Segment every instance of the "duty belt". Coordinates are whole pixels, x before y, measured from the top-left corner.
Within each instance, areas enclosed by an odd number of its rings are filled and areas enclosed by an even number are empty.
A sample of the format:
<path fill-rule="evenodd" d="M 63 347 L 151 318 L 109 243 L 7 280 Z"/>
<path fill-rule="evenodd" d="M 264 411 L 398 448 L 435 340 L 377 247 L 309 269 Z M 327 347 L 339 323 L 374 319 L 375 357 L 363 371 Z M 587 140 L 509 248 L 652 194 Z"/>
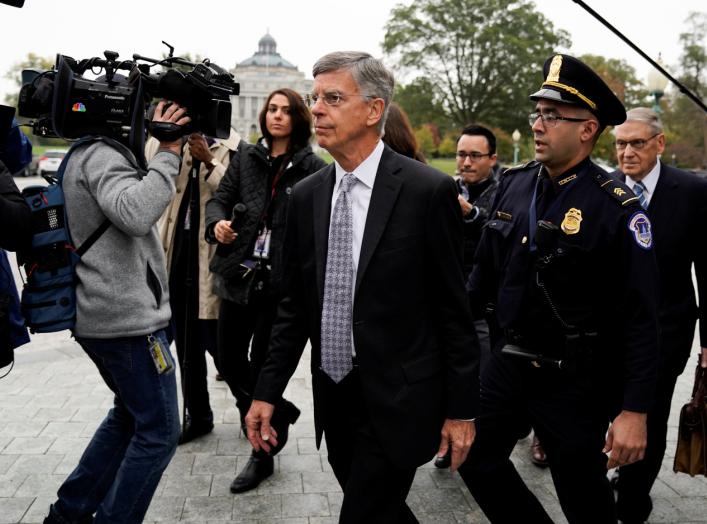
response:
<path fill-rule="evenodd" d="M 502 354 L 530 361 L 533 366 L 538 368 L 549 367 L 564 370 L 575 368 L 580 361 L 586 362 L 592 358 L 593 346 L 596 342 L 597 333 L 584 331 L 578 332 L 574 331 L 564 334 L 564 342 L 557 340 L 552 341 L 548 344 L 544 344 L 533 337 L 525 337 L 510 328 L 506 333 L 506 343 L 501 349 Z M 544 350 L 540 347 L 556 349 L 550 353 Z"/>

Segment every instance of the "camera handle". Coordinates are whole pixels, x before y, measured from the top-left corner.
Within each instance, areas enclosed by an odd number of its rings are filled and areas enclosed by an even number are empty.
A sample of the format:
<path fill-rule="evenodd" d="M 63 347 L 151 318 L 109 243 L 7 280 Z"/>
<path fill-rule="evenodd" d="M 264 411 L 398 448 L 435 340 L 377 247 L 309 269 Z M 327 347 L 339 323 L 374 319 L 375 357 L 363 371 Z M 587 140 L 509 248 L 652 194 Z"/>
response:
<path fill-rule="evenodd" d="M 173 142 L 181 138 L 184 134 L 183 127 L 173 123 L 165 122 L 156 122 L 152 121 L 147 125 L 150 132 L 155 138 L 161 142 Z"/>

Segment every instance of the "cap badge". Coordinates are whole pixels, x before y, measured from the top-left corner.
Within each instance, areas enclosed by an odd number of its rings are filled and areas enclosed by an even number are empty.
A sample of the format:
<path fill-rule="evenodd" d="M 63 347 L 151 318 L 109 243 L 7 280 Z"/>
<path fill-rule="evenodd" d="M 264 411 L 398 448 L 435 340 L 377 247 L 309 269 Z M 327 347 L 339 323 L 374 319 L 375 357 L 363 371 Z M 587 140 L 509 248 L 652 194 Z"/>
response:
<path fill-rule="evenodd" d="M 561 224 L 561 229 L 565 234 L 570 235 L 574 235 L 580 231 L 580 226 L 582 219 L 582 213 L 580 209 L 574 208 L 570 208 L 565 214 L 564 219 Z"/>
<path fill-rule="evenodd" d="M 558 82 L 563 59 L 562 55 L 556 55 L 553 59 L 550 66 L 549 71 L 546 82 Z"/>

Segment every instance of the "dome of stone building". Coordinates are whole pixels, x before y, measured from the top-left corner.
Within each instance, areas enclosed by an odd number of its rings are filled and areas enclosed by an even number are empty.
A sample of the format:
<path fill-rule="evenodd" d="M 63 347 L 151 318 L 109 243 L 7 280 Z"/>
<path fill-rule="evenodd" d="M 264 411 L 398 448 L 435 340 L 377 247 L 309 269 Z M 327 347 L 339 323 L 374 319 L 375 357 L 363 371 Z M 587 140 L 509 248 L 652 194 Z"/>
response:
<path fill-rule="evenodd" d="M 242 62 L 238 63 L 237 67 L 255 66 L 266 67 L 279 67 L 296 70 L 295 66 L 283 58 L 277 51 L 277 44 L 274 38 L 268 32 L 258 41 L 258 51 L 250 57 Z"/>
<path fill-rule="evenodd" d="M 231 71 L 235 76 L 240 85 L 240 95 L 231 97 L 231 126 L 246 140 L 253 141 L 257 139 L 259 127 L 259 115 L 271 91 L 285 87 L 290 88 L 303 95 L 311 91 L 313 81 L 309 79 L 291 63 L 283 58 L 277 51 L 277 43 L 268 30 L 258 41 L 257 50 L 252 56 L 238 63 Z"/>

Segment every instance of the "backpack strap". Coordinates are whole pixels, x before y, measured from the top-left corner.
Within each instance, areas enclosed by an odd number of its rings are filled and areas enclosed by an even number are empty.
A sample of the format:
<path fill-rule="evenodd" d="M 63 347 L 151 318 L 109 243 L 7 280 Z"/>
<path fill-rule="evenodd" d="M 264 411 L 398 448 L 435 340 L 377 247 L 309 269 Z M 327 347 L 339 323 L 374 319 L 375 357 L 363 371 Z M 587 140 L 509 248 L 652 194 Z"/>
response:
<path fill-rule="evenodd" d="M 80 257 L 105 233 L 111 224 L 110 220 L 107 217 L 100 226 L 83 242 L 81 246 L 76 249 L 76 254 Z"/>
<path fill-rule="evenodd" d="M 62 185 L 65 171 L 70 157 L 74 151 L 83 145 L 92 143 L 98 141 L 103 141 L 113 146 L 127 158 L 132 162 L 132 159 L 126 154 L 124 146 L 118 142 L 109 138 L 100 136 L 86 136 L 73 143 L 70 149 L 63 159 L 55 177 L 57 184 Z M 76 254 L 80 257 L 107 231 L 111 224 L 110 220 L 107 217 L 99 226 L 76 250 Z M 68 224 L 68 220 L 65 222 Z"/>

